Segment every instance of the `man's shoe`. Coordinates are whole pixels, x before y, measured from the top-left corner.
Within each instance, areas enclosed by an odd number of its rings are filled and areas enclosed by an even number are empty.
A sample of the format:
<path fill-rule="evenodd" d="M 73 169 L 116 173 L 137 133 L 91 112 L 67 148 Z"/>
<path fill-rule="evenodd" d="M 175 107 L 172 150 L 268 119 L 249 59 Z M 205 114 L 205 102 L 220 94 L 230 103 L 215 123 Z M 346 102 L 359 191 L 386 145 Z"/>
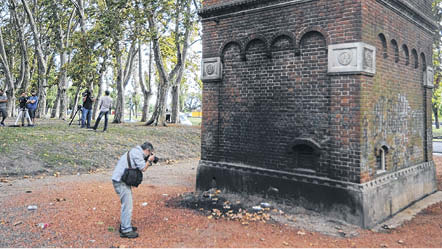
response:
<path fill-rule="evenodd" d="M 136 238 L 138 237 L 138 233 L 137 233 L 133 231 L 129 231 L 131 232 L 124 233 L 120 233 L 120 237 L 123 238 Z"/>
<path fill-rule="evenodd" d="M 6 125 L 4 123 L 0 123 L 0 126 L 3 127 Z"/>
<path fill-rule="evenodd" d="M 137 227 L 133 226 L 132 229 L 132 231 L 136 232 L 137 231 Z M 119 231 L 121 234 L 122 232 L 121 225 L 120 224 Z"/>

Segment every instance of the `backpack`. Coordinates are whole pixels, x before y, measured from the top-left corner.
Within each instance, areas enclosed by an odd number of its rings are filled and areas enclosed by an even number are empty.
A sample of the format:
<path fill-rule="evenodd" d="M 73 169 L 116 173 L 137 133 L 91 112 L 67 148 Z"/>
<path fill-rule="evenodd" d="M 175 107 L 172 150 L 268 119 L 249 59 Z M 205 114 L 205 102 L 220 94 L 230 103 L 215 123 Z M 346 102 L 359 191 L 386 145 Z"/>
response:
<path fill-rule="evenodd" d="M 143 173 L 137 168 L 132 168 L 130 160 L 130 151 L 128 151 L 127 154 L 128 168 L 126 168 L 121 178 L 121 180 L 125 183 L 130 186 L 138 187 L 138 185 L 140 185 L 143 179 Z"/>

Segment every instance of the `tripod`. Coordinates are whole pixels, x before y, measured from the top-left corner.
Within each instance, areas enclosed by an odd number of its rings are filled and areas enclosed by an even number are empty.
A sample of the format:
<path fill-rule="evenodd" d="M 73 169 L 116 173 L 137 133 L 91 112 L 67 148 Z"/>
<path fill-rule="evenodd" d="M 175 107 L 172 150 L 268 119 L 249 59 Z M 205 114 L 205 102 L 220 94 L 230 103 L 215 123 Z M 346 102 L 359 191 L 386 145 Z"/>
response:
<path fill-rule="evenodd" d="M 79 105 L 78 104 L 77 109 L 75 113 L 72 117 L 71 121 L 70 121 L 69 125 L 70 127 L 72 123 L 75 118 L 75 116 L 76 116 L 78 112 L 80 112 L 78 122 L 79 122 L 78 125 L 82 124 L 81 123 L 81 117 L 82 107 L 83 106 Z"/>
<path fill-rule="evenodd" d="M 27 109 L 25 108 L 20 108 L 20 110 L 18 116 L 14 125 L 15 126 L 17 126 L 20 119 L 21 119 L 22 123 L 22 126 L 24 126 L 25 121 L 25 117 L 26 118 L 28 122 L 28 126 L 32 126 L 33 124 L 29 115 L 29 113 Z"/>

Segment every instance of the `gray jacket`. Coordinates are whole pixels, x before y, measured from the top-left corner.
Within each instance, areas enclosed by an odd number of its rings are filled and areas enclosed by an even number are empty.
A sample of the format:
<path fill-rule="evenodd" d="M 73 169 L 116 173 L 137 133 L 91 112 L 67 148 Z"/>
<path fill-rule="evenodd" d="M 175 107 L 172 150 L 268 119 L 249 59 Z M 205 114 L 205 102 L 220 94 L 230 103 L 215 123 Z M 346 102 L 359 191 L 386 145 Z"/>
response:
<path fill-rule="evenodd" d="M 144 153 L 141 147 L 142 146 L 135 146 L 137 147 L 131 149 L 130 152 L 130 159 L 132 168 L 137 167 L 138 169 L 143 170 L 146 165 L 146 163 L 144 159 Z M 115 181 L 120 182 L 125 169 L 128 168 L 127 157 L 127 152 L 122 155 L 117 164 L 113 172 L 112 176 L 112 180 Z"/>

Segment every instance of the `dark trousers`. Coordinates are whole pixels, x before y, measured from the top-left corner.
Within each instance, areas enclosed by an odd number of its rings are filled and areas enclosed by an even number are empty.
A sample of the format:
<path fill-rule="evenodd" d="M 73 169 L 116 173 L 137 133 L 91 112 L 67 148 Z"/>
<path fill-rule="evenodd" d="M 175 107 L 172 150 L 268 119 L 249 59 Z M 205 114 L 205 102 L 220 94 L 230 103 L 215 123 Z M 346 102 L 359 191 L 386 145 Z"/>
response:
<path fill-rule="evenodd" d="M 0 113 L 2 117 L 2 121 L 0 123 L 3 124 L 4 124 L 4 120 L 6 119 L 7 115 L 7 113 L 6 108 L 0 108 Z"/>
<path fill-rule="evenodd" d="M 108 117 L 109 111 L 100 111 L 99 115 L 96 121 L 93 129 L 96 130 L 98 127 L 100 121 L 103 115 L 104 115 L 105 119 L 104 127 L 103 131 L 106 131 L 108 123 Z"/>

